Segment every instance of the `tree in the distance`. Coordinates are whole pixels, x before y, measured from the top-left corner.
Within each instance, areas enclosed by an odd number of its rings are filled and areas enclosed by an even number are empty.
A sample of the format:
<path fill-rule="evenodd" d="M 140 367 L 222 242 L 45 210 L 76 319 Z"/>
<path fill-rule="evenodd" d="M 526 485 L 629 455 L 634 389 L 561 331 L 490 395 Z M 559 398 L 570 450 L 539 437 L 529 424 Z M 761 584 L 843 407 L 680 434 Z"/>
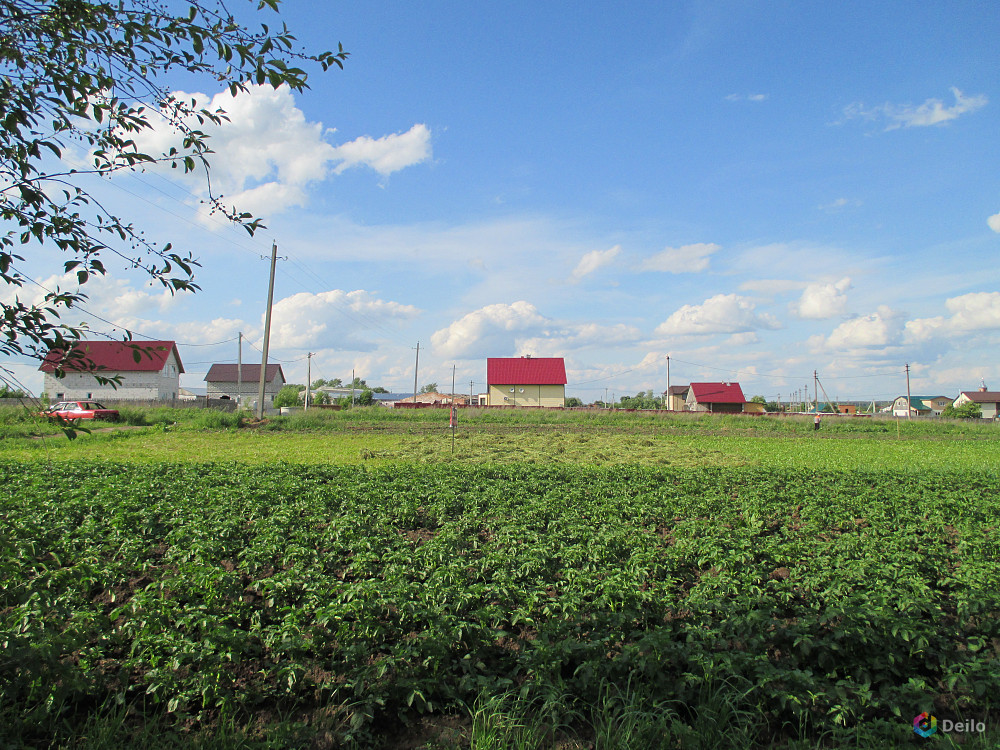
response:
<path fill-rule="evenodd" d="M 173 95 L 164 79 L 175 71 L 205 75 L 234 95 L 253 84 L 286 85 L 296 92 L 306 88 L 307 73 L 296 65 L 311 62 L 325 70 L 332 65 L 343 67 L 345 51 L 311 54 L 299 49 L 288 27 L 252 29 L 238 22 L 222 3 L 188 0 L 177 15 L 157 0 L 0 0 L 0 284 L 21 288 L 30 279 L 24 268 L 31 245 L 51 246 L 66 254 L 60 271 L 74 274 L 81 287 L 93 275 L 106 273 L 105 259 L 113 255 L 173 292 L 198 289 L 194 281 L 195 258 L 189 253 L 154 243 L 125 217 L 113 214 L 81 185 L 84 175 L 106 176 L 159 163 L 188 172 L 202 170 L 208 182 L 210 148 L 201 126 L 226 120 L 225 113 Z M 82 330 L 62 322 L 59 316 L 87 299 L 84 291 L 48 290 L 41 304 L 0 300 L 0 356 L 26 355 L 41 359 L 49 349 L 58 349 L 78 359 L 57 363 L 57 376 L 68 366 L 81 370 L 80 356 L 72 346 Z M 178 133 L 178 145 L 162 153 L 145 153 L 136 143 L 137 136 L 163 122 Z M 262 227 L 260 220 L 224 204 L 207 183 L 211 210 L 222 214 L 251 233 Z M 68 156 L 72 145 L 87 150 L 87 165 L 78 168 Z M 279 0 L 259 0 L 256 9 L 277 11 Z"/>

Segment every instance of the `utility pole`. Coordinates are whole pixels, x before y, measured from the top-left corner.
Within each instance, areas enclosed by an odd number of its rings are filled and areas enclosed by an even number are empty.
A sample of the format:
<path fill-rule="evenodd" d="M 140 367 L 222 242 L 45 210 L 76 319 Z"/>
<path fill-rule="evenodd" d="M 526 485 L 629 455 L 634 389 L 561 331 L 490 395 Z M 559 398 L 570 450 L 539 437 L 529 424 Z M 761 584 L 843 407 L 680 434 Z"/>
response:
<path fill-rule="evenodd" d="M 307 380 L 304 401 L 304 411 L 308 411 L 309 406 L 311 382 L 311 360 L 312 354 L 310 351 L 307 355 Z"/>
<path fill-rule="evenodd" d="M 275 271 L 277 255 L 277 246 L 275 240 L 272 245 L 271 261 L 264 334 L 262 360 L 259 382 L 257 418 L 263 420 L 266 370 L 268 357 L 270 329 Z"/>
<path fill-rule="evenodd" d="M 910 367 L 908 363 L 906 363 L 905 368 L 907 388 L 907 418 L 910 419 L 912 410 L 911 405 L 910 380 L 909 377 Z"/>
<path fill-rule="evenodd" d="M 237 409 L 239 410 L 242 405 L 242 332 L 238 332 L 238 352 L 237 375 Z"/>
<path fill-rule="evenodd" d="M 355 384 L 356 380 L 355 371 L 352 367 L 352 379 L 351 390 L 352 394 L 351 399 L 351 406 L 353 409 L 355 397 Z"/>
<path fill-rule="evenodd" d="M 418 370 L 419 360 L 419 342 L 417 342 L 416 351 L 415 367 L 414 376 L 413 399 L 414 405 L 416 405 L 417 387 Z"/>
<path fill-rule="evenodd" d="M 818 374 L 816 370 L 814 370 L 814 404 L 817 414 L 819 413 L 818 402 Z"/>
<path fill-rule="evenodd" d="M 668 354 L 666 357 L 666 378 L 667 388 L 665 396 L 666 396 L 666 407 L 668 410 L 672 410 L 672 404 L 670 398 L 670 357 Z"/>
<path fill-rule="evenodd" d="M 474 389 L 474 381 L 470 379 L 470 390 L 469 405 L 472 406 L 473 397 Z"/>
<path fill-rule="evenodd" d="M 451 408 L 450 423 L 452 434 L 452 454 L 454 454 L 455 444 L 455 436 L 456 420 L 457 416 L 455 400 L 455 387 L 456 367 L 453 363 L 453 373 L 451 395 Z"/>

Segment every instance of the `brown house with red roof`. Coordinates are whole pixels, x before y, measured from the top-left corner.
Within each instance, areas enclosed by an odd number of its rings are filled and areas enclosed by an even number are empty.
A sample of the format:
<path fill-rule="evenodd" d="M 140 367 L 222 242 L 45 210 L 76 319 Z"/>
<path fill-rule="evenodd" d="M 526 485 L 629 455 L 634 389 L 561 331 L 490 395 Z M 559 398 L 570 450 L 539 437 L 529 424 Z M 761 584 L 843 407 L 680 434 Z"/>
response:
<path fill-rule="evenodd" d="M 488 406 L 510 406 L 563 407 L 565 403 L 566 372 L 563 358 L 537 358 L 527 356 L 515 358 L 487 358 Z"/>
<path fill-rule="evenodd" d="M 67 353 L 62 350 L 50 350 L 39 368 L 44 374 L 44 391 L 51 400 L 102 399 L 145 401 L 154 400 L 172 400 L 179 396 L 179 376 L 184 370 L 175 341 L 78 341 Z M 95 375 L 104 378 L 118 378 L 117 387 L 99 383 Z M 55 372 L 60 369 L 66 374 L 60 378 L 55 376 Z"/>
<path fill-rule="evenodd" d="M 689 387 L 685 407 L 689 411 L 719 413 L 743 413 L 746 400 L 739 384 L 732 382 L 708 382 L 704 383 L 691 383 Z"/>

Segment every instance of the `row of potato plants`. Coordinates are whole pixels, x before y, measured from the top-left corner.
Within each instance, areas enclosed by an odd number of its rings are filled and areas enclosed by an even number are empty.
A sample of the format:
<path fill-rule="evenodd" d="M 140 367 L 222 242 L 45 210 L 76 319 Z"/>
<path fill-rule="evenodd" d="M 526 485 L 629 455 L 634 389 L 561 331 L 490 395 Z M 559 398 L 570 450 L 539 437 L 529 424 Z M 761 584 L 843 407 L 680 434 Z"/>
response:
<path fill-rule="evenodd" d="M 221 710 L 334 716 L 345 732 L 357 734 L 515 690 L 526 696 L 567 695 L 584 705 L 613 685 L 627 685 L 680 706 L 696 706 L 706 684 L 723 684 L 758 716 L 762 744 L 784 735 L 815 737 L 834 729 L 881 726 L 887 735 L 905 738 L 912 716 L 926 710 L 945 718 L 1000 719 L 1000 509 L 995 474 L 642 469 L 393 467 L 384 469 L 186 464 L 140 466 L 84 462 L 59 465 L 0 463 L 0 704 L 16 708 L 22 737 L 55 711 L 70 725 L 107 699 L 191 723 Z"/>

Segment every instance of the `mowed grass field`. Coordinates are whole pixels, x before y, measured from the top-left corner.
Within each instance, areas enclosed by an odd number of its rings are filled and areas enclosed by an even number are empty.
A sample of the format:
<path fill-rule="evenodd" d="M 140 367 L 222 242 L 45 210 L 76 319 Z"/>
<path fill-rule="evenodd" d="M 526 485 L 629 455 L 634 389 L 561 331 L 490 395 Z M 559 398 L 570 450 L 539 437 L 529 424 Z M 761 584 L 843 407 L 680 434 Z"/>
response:
<path fill-rule="evenodd" d="M 270 463 L 283 461 L 292 463 L 378 466 L 399 463 L 440 463 L 614 466 L 627 465 L 689 467 L 708 466 L 921 471 L 959 469 L 1000 471 L 1000 425 L 875 419 L 868 420 L 827 417 L 820 431 L 814 433 L 810 417 L 788 418 L 653 416 L 645 414 L 566 413 L 525 415 L 509 412 L 494 414 L 481 410 L 462 415 L 455 431 L 447 426 L 447 412 L 430 414 L 424 411 L 388 418 L 377 411 L 359 410 L 360 415 L 330 412 L 271 419 L 261 427 L 205 427 L 171 419 L 180 409 L 151 425 L 99 426 L 70 440 L 49 425 L 20 423 L 0 441 L 0 460 L 93 460 L 148 462 L 172 461 Z"/>
<path fill-rule="evenodd" d="M 781 748 L 996 747 L 1000 737 L 1000 425 L 827 419 L 817 434 L 809 419 L 673 417 L 649 414 L 464 412 L 453 438 L 445 412 L 307 414 L 248 425 L 228 415 L 159 410 L 69 437 L 45 423 L 0 414 L 0 747 L 421 748 Z M 941 721 L 935 736 L 923 740 L 912 731 L 912 718 L 925 710 Z"/>

